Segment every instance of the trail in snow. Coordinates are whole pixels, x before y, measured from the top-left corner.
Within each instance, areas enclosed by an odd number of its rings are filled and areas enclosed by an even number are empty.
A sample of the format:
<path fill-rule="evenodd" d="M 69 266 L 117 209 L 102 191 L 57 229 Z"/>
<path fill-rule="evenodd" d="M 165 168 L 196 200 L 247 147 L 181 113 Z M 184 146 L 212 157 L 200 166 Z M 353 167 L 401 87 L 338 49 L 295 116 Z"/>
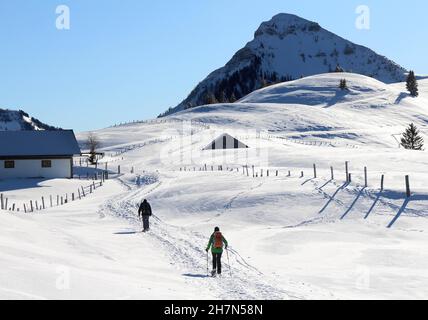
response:
<path fill-rule="evenodd" d="M 224 271 L 221 279 L 214 279 L 207 276 L 207 254 L 204 249 L 207 241 L 206 235 L 181 227 L 171 225 L 154 216 L 150 233 L 142 234 L 142 241 L 148 238 L 163 249 L 170 258 L 173 265 L 182 270 L 184 276 L 197 285 L 210 287 L 210 291 L 215 292 L 219 299 L 305 299 L 305 292 L 309 286 L 304 287 L 290 281 L 288 289 L 283 289 L 274 284 L 274 280 L 266 276 L 255 267 L 250 264 L 241 256 L 237 250 L 230 248 L 230 266 L 227 262 L 226 253 L 223 259 Z M 137 207 L 142 198 L 146 197 L 160 187 L 162 183 L 160 182 L 155 186 L 150 186 L 146 188 L 128 191 L 107 201 L 101 210 L 127 220 L 137 229 L 141 227 L 137 217 Z M 229 267 L 233 276 L 229 277 Z"/>

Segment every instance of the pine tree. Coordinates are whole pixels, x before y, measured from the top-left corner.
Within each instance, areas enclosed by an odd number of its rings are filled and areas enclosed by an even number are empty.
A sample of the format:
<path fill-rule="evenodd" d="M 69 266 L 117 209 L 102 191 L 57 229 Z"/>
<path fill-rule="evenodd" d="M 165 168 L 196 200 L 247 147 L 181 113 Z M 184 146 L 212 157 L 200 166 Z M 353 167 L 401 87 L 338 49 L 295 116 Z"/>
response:
<path fill-rule="evenodd" d="M 219 98 L 217 99 L 219 103 L 227 103 L 228 101 L 228 99 L 227 99 L 224 91 L 221 91 L 219 95 Z"/>
<path fill-rule="evenodd" d="M 263 77 L 260 81 L 260 87 L 263 88 L 267 87 L 268 85 L 268 84 L 265 78 Z"/>
<path fill-rule="evenodd" d="M 401 141 L 401 145 L 406 149 L 413 150 L 422 150 L 424 145 L 424 141 L 422 137 L 421 138 L 420 133 L 416 126 L 415 126 L 412 122 L 403 134 Z"/>
<path fill-rule="evenodd" d="M 218 102 L 218 101 L 213 93 L 209 92 L 206 95 L 204 101 L 205 99 L 205 104 L 209 105 L 210 104 L 217 104 Z"/>
<path fill-rule="evenodd" d="M 347 84 L 347 83 L 346 79 L 342 79 L 341 78 L 339 87 L 341 90 L 345 90 L 348 89 Z"/>
<path fill-rule="evenodd" d="M 410 71 L 408 76 L 407 79 L 406 87 L 412 97 L 416 97 L 419 95 L 418 88 L 418 84 L 415 75 L 414 71 Z"/>

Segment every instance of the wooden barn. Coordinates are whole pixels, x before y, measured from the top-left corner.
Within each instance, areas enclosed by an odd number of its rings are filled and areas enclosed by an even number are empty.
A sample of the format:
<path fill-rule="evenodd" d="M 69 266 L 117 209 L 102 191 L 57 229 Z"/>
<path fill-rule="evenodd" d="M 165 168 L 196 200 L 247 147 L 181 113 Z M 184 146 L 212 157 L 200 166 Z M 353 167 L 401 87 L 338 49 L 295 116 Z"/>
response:
<path fill-rule="evenodd" d="M 213 141 L 207 146 L 202 150 L 216 150 L 235 149 L 245 149 L 249 148 L 249 147 L 237 139 L 226 133 L 225 133 Z"/>

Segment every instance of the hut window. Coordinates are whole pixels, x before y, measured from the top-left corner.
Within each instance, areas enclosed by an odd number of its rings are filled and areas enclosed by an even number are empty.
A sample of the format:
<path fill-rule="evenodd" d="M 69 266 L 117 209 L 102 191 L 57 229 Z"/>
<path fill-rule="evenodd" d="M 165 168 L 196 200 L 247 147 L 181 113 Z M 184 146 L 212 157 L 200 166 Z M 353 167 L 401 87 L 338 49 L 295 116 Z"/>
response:
<path fill-rule="evenodd" d="M 15 167 L 15 161 L 9 160 L 10 161 L 5 161 L 4 164 L 4 168 L 7 169 L 14 169 Z"/>
<path fill-rule="evenodd" d="M 42 160 L 42 168 L 51 168 L 52 166 L 52 161 L 50 160 Z"/>

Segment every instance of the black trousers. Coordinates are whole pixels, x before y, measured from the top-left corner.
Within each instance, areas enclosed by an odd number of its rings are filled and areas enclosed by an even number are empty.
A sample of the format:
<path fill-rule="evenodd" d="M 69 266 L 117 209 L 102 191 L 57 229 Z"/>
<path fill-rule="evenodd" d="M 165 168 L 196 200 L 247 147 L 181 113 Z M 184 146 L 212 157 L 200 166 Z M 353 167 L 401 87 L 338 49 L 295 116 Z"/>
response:
<path fill-rule="evenodd" d="M 143 224 L 143 229 L 145 230 L 149 230 L 149 218 L 151 217 L 147 216 L 142 216 Z"/>
<path fill-rule="evenodd" d="M 221 274 L 222 267 L 221 262 L 222 253 L 212 253 L 213 259 L 213 271 L 217 270 L 217 273 L 220 274 Z"/>

